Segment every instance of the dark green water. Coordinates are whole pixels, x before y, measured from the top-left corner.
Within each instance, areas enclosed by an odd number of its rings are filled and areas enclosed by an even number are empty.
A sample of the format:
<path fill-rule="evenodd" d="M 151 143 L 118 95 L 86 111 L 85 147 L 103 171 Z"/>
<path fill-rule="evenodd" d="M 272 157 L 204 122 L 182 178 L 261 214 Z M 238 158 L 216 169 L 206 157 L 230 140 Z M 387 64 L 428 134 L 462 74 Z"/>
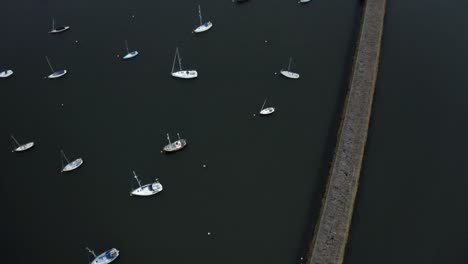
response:
<path fill-rule="evenodd" d="M 11 68 L 16 72 L 10 79 L 0 80 L 0 109 L 2 124 L 0 131 L 2 217 L 0 218 L 2 263 L 87 263 L 85 245 L 99 252 L 114 246 L 121 251 L 118 263 L 298 263 L 312 234 L 335 137 L 339 111 L 346 87 L 359 15 L 359 1 L 316 0 L 305 6 L 299 6 L 296 1 L 256 0 L 239 6 L 227 1 L 201 1 L 204 18 L 214 22 L 213 30 L 197 37 L 190 33 L 198 21 L 196 1 L 4 1 L 0 10 L 0 66 Z M 140 174 L 144 183 L 158 176 L 165 190 L 154 197 L 140 199 L 127 195 L 133 182 L 132 169 Z M 198 69 L 199 79 L 191 81 L 173 80 L 170 75 L 175 46 L 179 46 L 184 65 Z M 160 155 L 167 132 L 180 132 L 189 142 L 187 149 L 174 155 Z M 62 147 L 70 158 L 83 157 L 84 165 L 74 173 L 60 174 L 59 151 Z M 295 67 L 303 76 L 295 82 L 273 75 L 286 65 L 290 56 L 294 57 Z M 21 141 L 35 141 L 36 147 L 24 154 L 11 153 L 10 132 Z M 43 80 L 49 73 L 45 55 L 50 57 L 56 69 L 65 68 L 70 72 L 63 79 Z M 267 96 L 278 112 L 267 118 L 253 117 Z M 72 28 L 60 36 L 48 35 L 52 16 L 61 24 L 69 24 Z M 124 39 L 141 54 L 132 61 L 122 61 L 115 56 L 124 54 Z"/>
<path fill-rule="evenodd" d="M 376 263 L 447 263 L 454 264 L 468 263 L 467 241 L 468 237 L 468 176 L 468 163 L 465 156 L 468 145 L 468 116 L 467 90 L 468 76 L 465 72 L 468 67 L 468 1 L 423 1 L 405 0 L 401 1 L 388 1 L 380 69 L 366 154 L 357 201 L 345 263 L 353 264 Z"/>

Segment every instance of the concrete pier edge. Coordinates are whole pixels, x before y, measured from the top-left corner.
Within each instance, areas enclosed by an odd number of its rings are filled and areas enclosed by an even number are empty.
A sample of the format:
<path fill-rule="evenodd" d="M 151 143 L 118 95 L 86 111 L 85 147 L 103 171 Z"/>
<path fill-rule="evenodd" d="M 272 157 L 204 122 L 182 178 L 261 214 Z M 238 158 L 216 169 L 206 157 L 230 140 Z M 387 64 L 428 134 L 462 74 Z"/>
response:
<path fill-rule="evenodd" d="M 362 162 L 366 143 L 378 70 L 381 42 L 384 23 L 386 0 L 367 0 L 364 7 L 357 47 L 355 53 L 349 89 L 346 98 L 337 139 L 337 143 L 328 179 L 320 213 L 308 254 L 308 264 L 339 264 L 343 263 L 354 206 L 358 188 Z"/>

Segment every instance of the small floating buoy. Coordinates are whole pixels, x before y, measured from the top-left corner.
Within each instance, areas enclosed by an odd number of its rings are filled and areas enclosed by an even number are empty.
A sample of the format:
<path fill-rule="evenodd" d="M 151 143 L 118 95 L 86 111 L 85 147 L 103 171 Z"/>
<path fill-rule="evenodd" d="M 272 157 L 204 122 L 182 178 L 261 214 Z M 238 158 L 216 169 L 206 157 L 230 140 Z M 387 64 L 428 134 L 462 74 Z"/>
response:
<path fill-rule="evenodd" d="M 256 114 L 253 114 L 253 116 L 256 116 Z"/>
<path fill-rule="evenodd" d="M 78 43 L 80 41 L 76 40 L 75 39 L 75 43 Z"/>
<path fill-rule="evenodd" d="M 206 233 L 209 235 L 211 235 L 211 232 Z"/>
<path fill-rule="evenodd" d="M 273 73 L 276 75 L 277 75 L 277 72 Z"/>
<path fill-rule="evenodd" d="M 119 58 L 119 54 L 117 54 L 116 57 Z"/>
<path fill-rule="evenodd" d="M 303 257 L 299 258 L 302 260 L 303 260 Z"/>
<path fill-rule="evenodd" d="M 64 105 L 62 102 L 61 106 L 63 107 Z"/>
<path fill-rule="evenodd" d="M 265 43 L 268 43 L 268 40 L 265 40 Z"/>
<path fill-rule="evenodd" d="M 206 168 L 206 164 L 203 164 L 203 167 Z"/>

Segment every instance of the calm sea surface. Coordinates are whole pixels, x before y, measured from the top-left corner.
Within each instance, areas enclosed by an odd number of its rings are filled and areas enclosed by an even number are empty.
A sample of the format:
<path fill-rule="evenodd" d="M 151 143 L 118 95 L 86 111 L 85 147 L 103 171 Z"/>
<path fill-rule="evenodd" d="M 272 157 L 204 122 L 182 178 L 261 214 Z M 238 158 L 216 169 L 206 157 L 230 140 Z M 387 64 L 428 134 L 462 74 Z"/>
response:
<path fill-rule="evenodd" d="M 315 0 L 301 7 L 293 0 L 257 0 L 237 6 L 228 0 L 176 1 L 109 0 L 101 1 L 3 1 L 0 11 L 0 67 L 13 68 L 15 76 L 0 81 L 0 111 L 2 123 L 0 131 L 2 217 L 0 218 L 2 263 L 86 263 L 86 245 L 98 252 L 114 247 L 122 251 L 118 263 L 271 263 L 299 263 L 314 226 L 339 119 L 339 112 L 348 79 L 359 15 L 359 0 Z M 157 177 L 164 186 L 163 193 L 147 198 L 129 197 L 134 169 L 145 183 Z M 174 80 L 169 75 L 176 46 L 180 49 L 184 67 L 198 69 L 199 78 L 191 81 Z M 177 132 L 188 139 L 189 147 L 174 155 L 161 155 L 168 131 L 175 138 Z M 60 174 L 60 148 L 72 159 L 82 157 L 85 164 L 74 173 Z M 200 2 L 205 19 L 214 22 L 213 30 L 196 36 L 190 33 L 198 23 L 197 6 Z M 290 55 L 294 58 L 293 68 L 303 75 L 298 81 L 287 80 L 274 74 L 287 65 Z M 36 145 L 33 150 L 21 154 L 11 153 L 10 132 L 21 142 L 34 141 Z M 50 72 L 44 56 L 49 56 L 54 67 L 67 69 L 70 73 L 58 80 L 44 80 Z M 265 118 L 255 117 L 265 99 L 278 110 L 274 115 Z M 116 57 L 125 53 L 124 39 L 141 54 L 129 62 Z M 49 35 L 52 16 L 58 24 L 71 26 L 70 30 L 61 35 Z M 439 86 L 434 88 L 439 92 L 451 87 Z M 463 177 L 448 173 L 444 177 Z"/>
<path fill-rule="evenodd" d="M 468 92 L 467 88 L 468 78 L 468 2 L 460 0 L 434 1 L 397 0 L 388 2 L 380 70 L 371 125 L 361 181 L 348 249 L 347 264 L 440 263 L 457 264 L 468 263 L 468 164 L 467 160 L 468 138 Z"/>

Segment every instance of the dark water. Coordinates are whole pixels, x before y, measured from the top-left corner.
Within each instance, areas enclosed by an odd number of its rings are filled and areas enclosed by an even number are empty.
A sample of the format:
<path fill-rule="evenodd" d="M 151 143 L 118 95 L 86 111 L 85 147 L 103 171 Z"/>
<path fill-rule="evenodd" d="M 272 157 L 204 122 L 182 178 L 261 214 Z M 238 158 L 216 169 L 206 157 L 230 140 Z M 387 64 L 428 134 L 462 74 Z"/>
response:
<path fill-rule="evenodd" d="M 468 105 L 467 101 L 468 65 L 468 1 L 423 1 L 405 0 L 401 1 L 388 1 L 379 78 L 377 86 L 374 108 L 363 173 L 352 228 L 346 263 L 451 263 L 468 263 L 467 241 L 468 237 L 468 163 L 465 158 L 468 147 Z"/>
<path fill-rule="evenodd" d="M 297 263 L 314 226 L 338 121 L 336 113 L 340 106 L 348 77 L 358 19 L 359 1 L 316 0 L 305 6 L 299 6 L 295 1 L 265 0 L 236 5 L 228 1 L 201 1 L 204 18 L 215 23 L 211 31 L 199 36 L 190 34 L 197 22 L 197 1 L 84 1 L 4 1 L 0 10 L 0 64 L 15 70 L 15 76 L 0 82 L 0 106 L 2 125 L 0 130 L 2 215 L 1 219 L 2 263 L 87 263 L 85 245 L 99 252 L 114 246 L 121 251 L 120 263 Z M 132 181 L 132 169 L 137 171 L 145 183 L 158 176 L 165 189 L 157 196 L 139 199 L 128 195 Z M 184 65 L 199 70 L 199 79 L 191 81 L 173 80 L 169 74 L 176 45 L 180 47 Z M 181 132 L 190 141 L 187 149 L 174 155 L 160 155 L 167 133 Z M 74 173 L 60 174 L 59 151 L 62 147 L 71 158 L 84 157 L 84 165 Z M 273 74 L 287 64 L 289 56 L 295 57 L 295 67 L 303 76 L 297 81 L 286 80 Z M 10 132 L 21 141 L 35 140 L 37 146 L 27 153 L 11 154 Z M 70 72 L 63 79 L 43 80 L 49 71 L 45 58 L 47 54 L 57 69 L 65 68 Z M 266 118 L 253 117 L 267 96 L 278 112 Z M 61 24 L 70 24 L 72 29 L 61 35 L 48 35 L 52 16 Z M 141 54 L 132 61 L 123 61 L 115 56 L 124 54 L 124 39 Z"/>

